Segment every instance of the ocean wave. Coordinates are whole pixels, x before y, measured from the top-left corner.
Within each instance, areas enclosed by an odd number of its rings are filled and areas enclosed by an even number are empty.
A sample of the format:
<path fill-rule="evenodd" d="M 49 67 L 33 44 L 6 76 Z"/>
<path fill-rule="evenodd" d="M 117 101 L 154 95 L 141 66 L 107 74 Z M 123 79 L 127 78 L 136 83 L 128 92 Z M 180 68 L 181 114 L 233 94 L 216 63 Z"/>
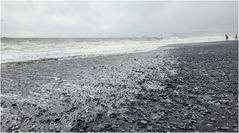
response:
<path fill-rule="evenodd" d="M 63 57 L 88 56 L 108 55 L 117 54 L 122 54 L 140 52 L 144 52 L 154 50 L 160 47 L 165 46 L 171 44 L 194 43 L 198 42 L 202 42 L 221 41 L 225 39 L 221 36 L 206 36 L 204 37 L 199 37 L 181 38 L 173 37 L 165 39 L 157 38 L 141 38 L 133 39 L 135 38 L 105 39 L 98 39 L 100 38 L 94 39 L 63 39 L 65 38 L 57 39 L 49 39 L 45 38 L 29 39 L 12 39 L 8 38 L 6 39 L 2 39 L 1 46 L 1 63 L 16 62 L 22 62 L 34 60 L 50 59 L 63 58 Z"/>

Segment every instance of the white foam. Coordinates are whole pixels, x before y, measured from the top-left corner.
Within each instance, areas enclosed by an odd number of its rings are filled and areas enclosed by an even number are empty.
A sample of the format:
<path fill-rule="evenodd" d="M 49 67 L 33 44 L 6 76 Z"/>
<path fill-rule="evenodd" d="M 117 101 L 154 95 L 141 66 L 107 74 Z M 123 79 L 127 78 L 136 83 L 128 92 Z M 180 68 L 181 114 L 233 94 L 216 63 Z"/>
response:
<path fill-rule="evenodd" d="M 79 55 L 80 56 L 90 56 L 118 54 L 130 53 L 139 52 L 149 51 L 157 49 L 158 47 L 165 46 L 169 44 L 191 43 L 200 42 L 222 41 L 225 38 L 222 36 L 207 36 L 203 37 L 179 38 L 171 38 L 162 40 L 158 39 L 142 39 L 138 40 L 122 39 L 100 40 L 94 41 L 86 40 L 88 41 L 74 41 L 62 43 L 58 43 L 58 41 L 45 41 L 44 43 L 41 41 L 29 41 L 29 40 L 18 42 L 19 41 L 11 42 L 12 41 L 6 43 L 2 40 L 1 47 L 1 63 L 34 60 L 52 58 L 57 58 L 75 56 Z"/>

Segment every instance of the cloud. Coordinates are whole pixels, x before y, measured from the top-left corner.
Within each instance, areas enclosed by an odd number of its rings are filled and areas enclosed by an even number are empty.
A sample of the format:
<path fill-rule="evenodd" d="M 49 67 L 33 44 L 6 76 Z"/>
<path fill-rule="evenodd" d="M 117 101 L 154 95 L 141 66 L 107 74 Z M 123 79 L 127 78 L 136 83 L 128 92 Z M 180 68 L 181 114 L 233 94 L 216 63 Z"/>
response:
<path fill-rule="evenodd" d="M 24 2 L 4 1 L 2 3 L 2 16 L 1 20 L 2 36 L 15 37 L 111 37 L 134 36 L 153 36 L 176 33 L 183 32 L 194 32 L 198 31 L 215 32 L 237 32 L 238 26 L 238 5 L 236 1 L 232 2 L 168 2 L 156 1 L 150 2 L 140 1 L 136 2 L 130 1 L 113 2 L 111 1 L 99 2 L 93 1 L 89 2 L 83 1 L 51 1 L 53 2 L 41 1 L 36 2 L 28 1 Z"/>

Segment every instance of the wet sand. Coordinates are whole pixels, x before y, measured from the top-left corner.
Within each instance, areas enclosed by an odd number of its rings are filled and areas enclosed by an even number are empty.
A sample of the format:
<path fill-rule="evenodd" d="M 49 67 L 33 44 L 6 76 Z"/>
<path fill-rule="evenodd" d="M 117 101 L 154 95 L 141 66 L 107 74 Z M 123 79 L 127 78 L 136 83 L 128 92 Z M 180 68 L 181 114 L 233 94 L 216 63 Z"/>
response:
<path fill-rule="evenodd" d="M 1 64 L 1 130 L 4 131 L 231 131 L 238 132 L 238 41 L 229 41 L 227 42 L 216 42 L 192 44 L 173 45 L 166 47 L 162 47 L 157 50 L 148 52 L 130 54 L 59 60 L 55 59 L 14 63 L 9 63 Z"/>

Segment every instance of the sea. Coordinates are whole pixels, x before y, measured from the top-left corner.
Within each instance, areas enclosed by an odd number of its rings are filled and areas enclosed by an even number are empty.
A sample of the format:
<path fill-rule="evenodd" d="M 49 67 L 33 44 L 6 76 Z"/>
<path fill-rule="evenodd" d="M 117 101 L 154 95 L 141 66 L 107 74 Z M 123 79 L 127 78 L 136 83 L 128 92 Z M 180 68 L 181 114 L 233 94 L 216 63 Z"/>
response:
<path fill-rule="evenodd" d="M 222 41 L 225 39 L 224 36 L 202 36 L 198 37 L 182 37 L 184 38 L 176 37 L 161 38 L 155 37 L 148 37 L 126 38 L 9 38 L 1 37 L 1 63 L 16 62 L 22 62 L 36 60 L 49 59 L 53 58 L 60 59 L 75 57 L 81 57 L 98 56 L 119 54 L 123 54 L 150 51 L 171 44 L 177 44 L 179 45 L 185 43 L 209 42 L 216 41 Z"/>

